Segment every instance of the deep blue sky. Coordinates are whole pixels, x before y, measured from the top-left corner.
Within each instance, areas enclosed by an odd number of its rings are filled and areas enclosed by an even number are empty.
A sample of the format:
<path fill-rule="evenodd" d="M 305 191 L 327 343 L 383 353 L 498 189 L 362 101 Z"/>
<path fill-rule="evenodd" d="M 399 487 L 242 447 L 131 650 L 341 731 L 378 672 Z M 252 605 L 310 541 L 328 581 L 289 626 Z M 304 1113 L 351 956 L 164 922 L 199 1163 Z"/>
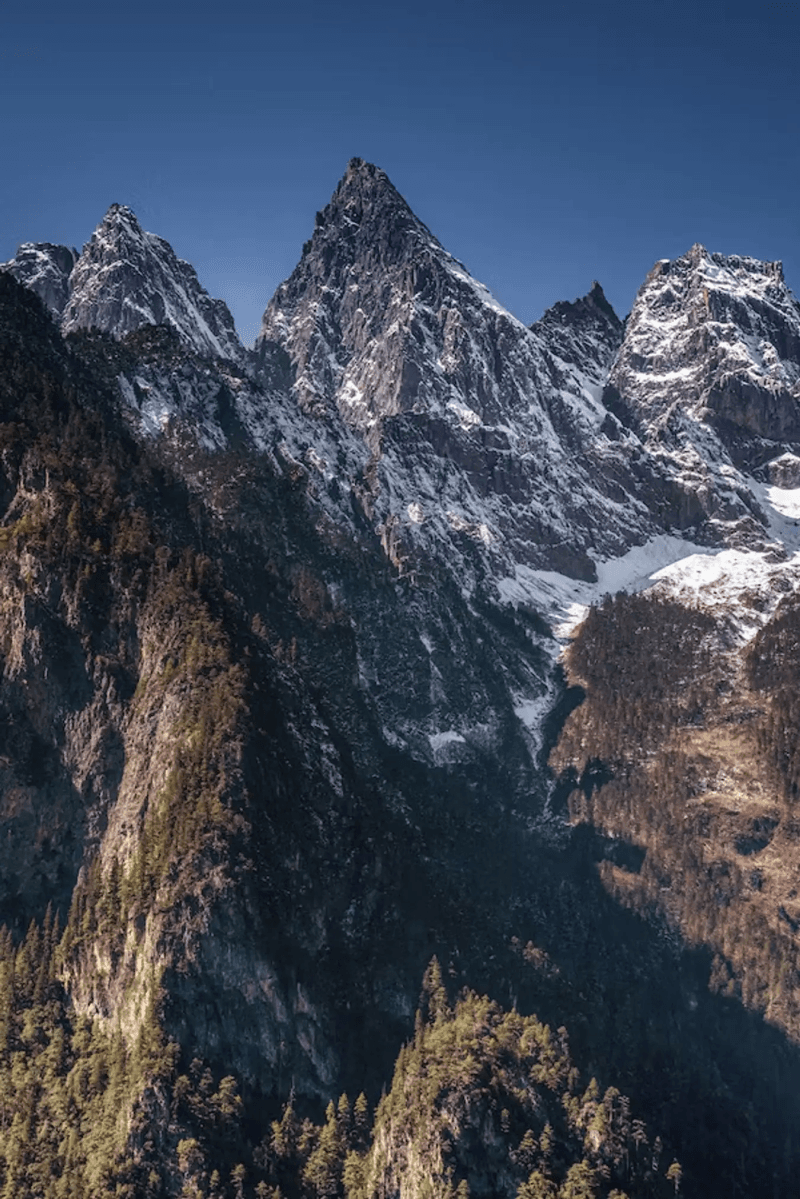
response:
<path fill-rule="evenodd" d="M 798 3 L 741 3 L 737 0 L 521 2 L 388 0 L 290 0 L 100 3 L 5 0 L 0 21 L 0 261 L 12 256 L 22 240 L 49 240 L 82 246 L 113 200 L 131 205 L 145 227 L 167 238 L 195 266 L 206 289 L 228 301 L 244 340 L 251 342 L 274 287 L 290 272 L 350 157 L 358 155 L 381 166 L 438 238 L 520 318 L 530 323 L 552 302 L 585 293 L 596 277 L 622 316 L 654 260 L 683 253 L 695 240 L 723 252 L 784 259 L 787 281 L 800 295 L 800 107 L 797 64 L 800 12 Z"/>

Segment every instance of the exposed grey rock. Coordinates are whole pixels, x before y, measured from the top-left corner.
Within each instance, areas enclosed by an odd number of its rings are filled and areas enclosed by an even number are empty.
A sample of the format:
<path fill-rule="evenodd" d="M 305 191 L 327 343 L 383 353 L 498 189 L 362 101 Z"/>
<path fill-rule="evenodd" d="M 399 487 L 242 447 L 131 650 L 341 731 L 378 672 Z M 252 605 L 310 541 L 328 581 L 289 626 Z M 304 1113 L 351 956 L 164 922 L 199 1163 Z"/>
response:
<path fill-rule="evenodd" d="M 61 317 L 69 296 L 69 277 L 78 257 L 77 251 L 68 247 L 46 243 L 25 243 L 18 248 L 15 258 L 4 264 L 0 264 L 0 270 L 6 270 L 21 283 L 35 292 L 58 321 Z"/>
<path fill-rule="evenodd" d="M 551 353 L 562 361 L 593 375 L 593 383 L 605 383 L 611 361 L 621 345 L 625 327 L 607 300 L 600 284 L 596 280 L 587 295 L 572 302 L 557 302 L 530 328 L 545 340 Z"/>
<path fill-rule="evenodd" d="M 795 489 L 800 487 L 800 456 L 787 452 L 767 464 L 761 472 L 772 485 L 785 489 Z"/>
<path fill-rule="evenodd" d="M 683 258 L 656 263 L 637 297 L 627 325 L 625 341 L 608 380 L 635 421 L 648 427 L 648 435 L 666 426 L 675 410 L 713 426 L 725 447 L 736 456 L 749 443 L 753 454 L 756 441 L 778 442 L 800 436 L 797 410 L 800 397 L 800 307 L 784 283 L 781 263 L 763 263 L 751 258 L 711 254 L 697 244 Z"/>
<path fill-rule="evenodd" d="M 627 322 L 624 340 L 608 379 L 603 399 L 616 415 L 638 435 L 683 498 L 673 510 L 699 505 L 697 524 L 705 538 L 757 544 L 766 521 L 748 475 L 799 441 L 800 427 L 800 307 L 786 286 L 780 263 L 763 263 L 751 258 L 714 254 L 697 245 L 679 259 L 657 263 L 641 288 Z"/>
<path fill-rule="evenodd" d="M 324 211 L 293 275 L 278 289 L 265 314 L 256 353 L 271 370 L 278 346 L 288 357 L 292 396 L 300 411 L 335 429 L 343 424 L 361 436 L 374 457 L 369 510 L 378 526 L 425 553 L 447 556 L 455 536 L 470 536 L 495 575 L 513 572 L 515 563 L 561 569 L 580 578 L 593 576 L 592 558 L 621 551 L 657 528 L 637 490 L 630 463 L 634 442 L 609 425 L 600 397 L 605 370 L 619 343 L 621 325 L 597 286 L 586 299 L 546 317 L 531 331 L 503 309 L 413 214 L 382 171 L 355 158 Z M 614 439 L 614 470 L 601 469 Z M 461 573 L 467 585 L 474 570 Z"/>
<path fill-rule="evenodd" d="M 132 210 L 114 203 L 77 260 L 69 281 L 70 294 L 63 313 L 62 328 L 65 333 L 83 329 L 97 329 L 120 338 L 144 326 L 166 324 L 172 327 L 186 346 L 201 356 L 239 360 L 244 354 L 230 313 L 223 301 L 212 299 L 200 284 L 193 267 L 179 259 L 166 241 L 142 230 Z"/>

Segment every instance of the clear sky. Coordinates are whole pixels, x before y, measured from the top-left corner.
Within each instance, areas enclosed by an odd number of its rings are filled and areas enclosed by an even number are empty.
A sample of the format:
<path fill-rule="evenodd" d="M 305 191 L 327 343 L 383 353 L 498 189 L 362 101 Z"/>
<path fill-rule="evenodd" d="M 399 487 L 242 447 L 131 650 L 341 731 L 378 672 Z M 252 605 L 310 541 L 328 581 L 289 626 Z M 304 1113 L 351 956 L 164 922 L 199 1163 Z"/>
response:
<path fill-rule="evenodd" d="M 82 246 L 113 200 L 131 205 L 146 228 L 166 238 L 196 269 L 208 291 L 227 300 L 245 342 L 254 338 L 262 312 L 277 284 L 289 274 L 350 157 L 360 156 L 381 166 L 438 239 L 516 315 L 529 323 L 554 301 L 584 294 L 596 277 L 622 316 L 655 259 L 679 255 L 697 241 L 715 250 L 784 260 L 787 281 L 800 296 L 800 70 L 800 8 L 796 2 L 573 0 L 428 0 L 214 0 L 109 3 L 5 0 L 0 16 L 0 261 L 10 257 L 23 240 L 47 240 Z"/>

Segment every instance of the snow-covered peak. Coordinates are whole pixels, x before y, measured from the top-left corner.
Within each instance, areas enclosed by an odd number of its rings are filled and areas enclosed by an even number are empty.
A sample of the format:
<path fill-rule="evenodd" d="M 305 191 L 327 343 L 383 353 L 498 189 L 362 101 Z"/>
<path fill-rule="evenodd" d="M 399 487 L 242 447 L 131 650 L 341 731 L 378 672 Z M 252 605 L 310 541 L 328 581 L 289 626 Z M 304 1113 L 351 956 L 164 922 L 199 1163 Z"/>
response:
<path fill-rule="evenodd" d="M 713 423 L 727 422 L 773 440 L 800 434 L 795 410 L 800 380 L 800 307 L 784 283 L 781 263 L 709 252 L 698 244 L 675 261 L 663 260 L 654 265 L 638 295 L 627 323 L 625 340 L 610 381 L 635 419 L 653 422 L 677 405 Z M 759 412 L 749 398 L 755 389 L 774 397 L 767 410 Z"/>
<path fill-rule="evenodd" d="M 531 330 L 504 309 L 432 235 L 379 169 L 354 159 L 317 223 L 295 271 L 276 293 L 266 311 L 258 348 L 266 376 L 274 379 L 281 354 L 288 383 L 300 411 L 332 431 L 343 426 L 363 439 L 372 457 L 366 502 L 392 553 L 398 543 L 458 558 L 465 543 L 492 560 L 557 563 L 568 571 L 593 578 L 593 558 L 599 551 L 614 552 L 653 531 L 653 521 L 629 468 L 635 449 L 603 406 L 601 396 L 607 369 L 619 343 L 622 327 L 598 287 L 563 311 L 563 323 L 555 310 Z"/>
<path fill-rule="evenodd" d="M 109 207 L 102 221 L 95 232 L 97 239 L 120 237 L 127 235 L 135 240 L 139 240 L 143 235 L 143 231 L 132 209 L 114 201 Z"/>
<path fill-rule="evenodd" d="M 230 312 L 222 301 L 211 298 L 199 282 L 193 267 L 177 257 L 169 243 L 153 234 L 144 231 L 131 209 L 119 204 L 112 204 L 73 268 L 69 281 L 69 298 L 63 311 L 62 326 L 65 333 L 93 327 L 119 338 L 144 326 L 165 324 L 173 329 L 188 348 L 203 356 L 238 360 L 244 354 Z"/>
<path fill-rule="evenodd" d="M 416 216 L 381 169 L 354 158 L 328 204 L 317 216 L 314 231 L 291 278 L 278 288 L 265 313 L 257 349 L 268 363 L 271 346 L 280 345 L 290 356 L 295 398 L 306 411 L 326 412 L 332 400 L 342 417 L 376 444 L 385 418 L 410 410 L 449 415 L 451 402 L 465 406 L 489 424 L 501 422 L 520 401 L 519 388 L 502 379 L 502 345 L 507 341 L 526 341 L 534 372 L 548 373 L 537 338 L 509 313 L 440 243 Z M 482 364 L 478 377 L 472 368 Z"/>
<path fill-rule="evenodd" d="M 56 319 L 60 318 L 69 297 L 69 277 L 78 256 L 77 251 L 65 246 L 48 243 L 23 243 L 18 249 L 15 258 L 6 263 L 0 265 L 0 270 L 8 271 L 22 284 L 37 294 Z"/>
<path fill-rule="evenodd" d="M 703 529 L 702 539 L 754 548 L 764 539 L 768 523 L 760 497 L 753 487 L 752 473 L 769 474 L 769 462 L 800 447 L 800 307 L 785 284 L 780 263 L 712 253 L 697 244 L 679 259 L 656 262 L 639 292 L 626 325 L 624 339 L 604 393 L 604 402 L 639 436 L 678 492 L 677 527 Z"/>
<path fill-rule="evenodd" d="M 429 287 L 434 281 L 428 272 L 433 264 L 434 272 L 441 269 L 448 275 L 445 285 L 473 295 L 478 301 L 516 324 L 515 317 L 499 303 L 484 284 L 474 278 L 463 264 L 446 250 L 430 230 L 416 215 L 381 168 L 354 157 L 336 189 L 329 205 L 317 215 L 314 236 L 303 250 L 313 256 L 333 237 L 342 236 L 347 240 L 354 240 L 358 231 L 358 250 L 370 249 L 371 267 L 389 267 L 416 257 L 420 268 L 410 279 L 412 286 Z"/>

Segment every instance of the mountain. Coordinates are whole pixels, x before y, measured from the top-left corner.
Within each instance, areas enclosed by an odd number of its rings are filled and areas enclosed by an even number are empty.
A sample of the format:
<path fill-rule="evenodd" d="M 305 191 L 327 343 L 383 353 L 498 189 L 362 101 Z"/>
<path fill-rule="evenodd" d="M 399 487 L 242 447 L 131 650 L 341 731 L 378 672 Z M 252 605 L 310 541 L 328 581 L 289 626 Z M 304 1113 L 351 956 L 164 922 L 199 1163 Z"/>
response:
<path fill-rule="evenodd" d="M 527 329 L 442 248 L 379 169 L 354 158 L 287 280 L 269 303 L 254 350 L 241 347 L 229 314 L 167 245 L 114 204 L 81 254 L 51 245 L 24 246 L 0 273 L 0 592 L 2 596 L 0 921 L 0 1076 L 16 1112 L 0 1131 L 0 1184 L 8 1195 L 486 1196 L 791 1194 L 798 1163 L 796 800 L 798 444 L 793 412 L 800 372 L 800 312 L 776 265 L 693 250 L 654 268 L 622 323 L 595 282 L 585 297 L 557 304 Z"/>
<path fill-rule="evenodd" d="M 60 318 L 66 306 L 69 295 L 69 278 L 78 256 L 77 251 L 50 243 L 25 243 L 19 247 L 15 258 L 0 268 L 9 272 L 21 283 L 36 293 L 55 317 Z"/>
<path fill-rule="evenodd" d="M 182 343 L 200 356 L 237 360 L 243 352 L 230 313 L 223 301 L 211 299 L 199 283 L 193 267 L 178 258 L 165 240 L 143 231 L 131 209 L 113 203 L 80 255 L 64 247 L 29 244 L 21 246 L 15 258 L 3 268 L 37 293 L 60 323 L 64 334 L 83 329 L 97 329 L 119 338 L 144 326 L 167 325 L 176 332 Z"/>
<path fill-rule="evenodd" d="M 624 346 L 609 377 L 606 401 L 643 435 L 653 452 L 661 456 L 712 525 L 749 535 L 754 520 L 765 523 L 749 475 L 760 471 L 763 479 L 769 463 L 787 454 L 796 456 L 800 431 L 797 420 L 800 307 L 784 283 L 781 264 L 709 253 L 696 245 L 676 262 L 660 262 L 653 268 L 638 296 L 628 322 Z"/>
<path fill-rule="evenodd" d="M 579 577 L 593 577 L 592 554 L 616 553 L 654 527 L 651 515 L 635 496 L 631 450 L 624 439 L 615 449 L 613 470 L 598 469 L 607 452 L 607 413 L 598 397 L 598 381 L 618 346 L 619 324 L 598 306 L 601 320 L 584 322 L 572 345 L 556 335 L 550 350 L 551 323 L 530 331 L 502 308 L 417 220 L 381 170 L 353 159 L 329 206 L 318 214 L 313 235 L 294 274 L 277 291 L 266 312 L 255 351 L 266 362 L 274 348 L 289 357 L 290 392 L 300 408 L 320 420 L 335 420 L 360 433 L 373 455 L 374 513 L 394 538 L 424 554 L 449 555 L 465 535 L 484 546 L 492 575 L 511 572 L 515 563 L 559 569 Z"/>

